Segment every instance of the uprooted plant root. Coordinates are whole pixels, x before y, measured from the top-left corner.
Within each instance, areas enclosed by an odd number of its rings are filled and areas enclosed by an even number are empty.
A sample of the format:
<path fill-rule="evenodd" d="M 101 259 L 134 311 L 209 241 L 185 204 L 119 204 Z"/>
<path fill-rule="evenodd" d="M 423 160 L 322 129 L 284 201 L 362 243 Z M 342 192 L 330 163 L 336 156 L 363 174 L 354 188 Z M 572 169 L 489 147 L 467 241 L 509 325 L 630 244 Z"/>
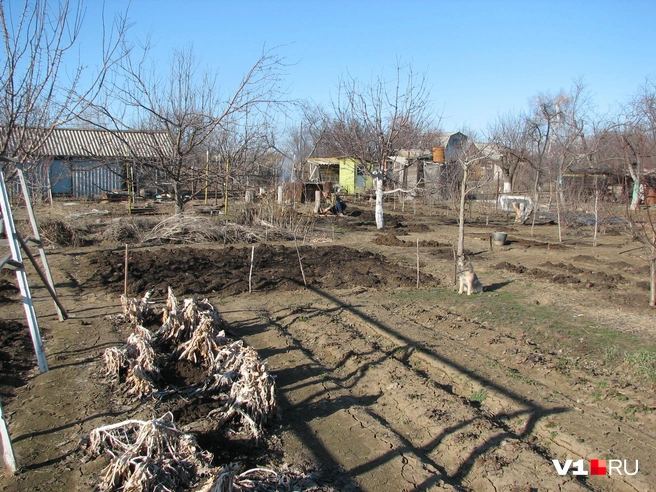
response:
<path fill-rule="evenodd" d="M 254 349 L 245 346 L 241 340 L 233 341 L 226 337 L 218 312 L 207 299 L 199 300 L 195 296 L 180 303 L 169 287 L 166 303 L 162 313 L 163 323 L 154 336 L 140 324 L 146 317 L 151 316 L 150 291 L 140 300 L 122 297 L 124 317 L 133 327 L 133 331 L 124 347 L 107 349 L 104 356 L 107 375 L 125 385 L 128 394 L 137 398 L 149 397 L 156 393 L 159 398 L 178 395 L 188 399 L 204 399 L 215 400 L 218 405 L 207 414 L 220 428 L 235 421 L 249 429 L 256 441 L 262 437 L 262 428 L 277 411 L 274 380 Z M 204 370 L 206 375 L 203 381 L 186 387 L 163 387 L 159 364 L 185 360 Z M 158 350 L 163 347 L 168 350 L 164 353 Z"/>
<path fill-rule="evenodd" d="M 259 467 L 241 472 L 241 467 L 237 462 L 212 469 L 212 454 L 201 450 L 193 436 L 183 432 L 174 426 L 172 414 L 168 413 L 160 418 L 147 421 L 129 420 L 96 428 L 90 434 L 88 442 L 88 452 L 97 456 L 104 452 L 111 457 L 110 463 L 101 473 L 101 481 L 97 489 L 104 491 L 122 491 L 139 492 L 185 490 L 195 490 L 199 492 L 223 492 L 227 491 L 242 492 L 257 490 L 262 491 L 313 490 L 316 485 L 310 476 L 284 468 L 281 472 Z"/>
<path fill-rule="evenodd" d="M 276 411 L 275 383 L 256 351 L 241 341 L 227 338 L 218 312 L 207 299 L 198 300 L 196 296 L 179 302 L 169 287 L 166 303 L 162 311 L 162 324 L 154 335 L 140 323 L 154 314 L 149 292 L 140 300 L 122 297 L 123 317 L 134 329 L 123 347 L 106 349 L 104 356 L 107 375 L 127 388 L 127 394 L 135 398 L 180 396 L 188 402 L 197 399 L 216 401 L 216 407 L 205 417 L 222 429 L 235 420 L 257 440 L 263 436 L 263 427 Z M 289 490 L 291 485 L 300 490 L 312 490 L 315 486 L 310 476 L 287 469 L 280 473 L 266 468 L 256 468 L 241 472 L 239 463 L 211 469 L 212 453 L 200 450 L 193 436 L 184 433 L 173 425 L 173 413 L 167 412 L 164 416 L 150 421 L 130 420 L 97 428 L 89 436 L 89 451 L 96 455 L 106 452 L 112 460 L 102 473 L 100 490 L 157 491 L 188 489 L 211 492 L 259 490 L 266 491 Z M 203 369 L 206 374 L 205 380 L 190 386 L 174 388 L 163 385 L 159 363 L 183 360 Z M 167 351 L 161 354 L 161 347 L 166 347 Z"/>
<path fill-rule="evenodd" d="M 139 492 L 144 491 L 154 491 L 179 490 L 193 485 L 198 478 L 209 471 L 212 458 L 211 454 L 200 450 L 193 437 L 178 430 L 172 423 L 172 414 L 168 413 L 161 418 L 148 421 L 130 420 L 97 428 L 92 431 L 89 438 L 89 450 L 96 455 L 106 452 L 111 456 L 111 463 L 102 471 L 102 480 L 99 486 L 100 490 L 118 490 Z"/>

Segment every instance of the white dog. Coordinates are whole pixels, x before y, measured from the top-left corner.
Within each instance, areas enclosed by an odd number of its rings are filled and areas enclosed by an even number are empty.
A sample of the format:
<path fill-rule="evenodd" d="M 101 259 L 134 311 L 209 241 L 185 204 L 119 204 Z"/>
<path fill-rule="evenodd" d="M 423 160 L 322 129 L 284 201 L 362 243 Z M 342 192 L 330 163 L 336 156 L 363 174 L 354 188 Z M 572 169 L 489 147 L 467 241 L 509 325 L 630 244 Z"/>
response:
<path fill-rule="evenodd" d="M 474 271 L 473 266 L 468 256 L 463 254 L 458 259 L 457 265 L 459 280 L 459 294 L 463 294 L 465 291 L 469 296 L 473 293 L 483 293 L 483 286 Z"/>

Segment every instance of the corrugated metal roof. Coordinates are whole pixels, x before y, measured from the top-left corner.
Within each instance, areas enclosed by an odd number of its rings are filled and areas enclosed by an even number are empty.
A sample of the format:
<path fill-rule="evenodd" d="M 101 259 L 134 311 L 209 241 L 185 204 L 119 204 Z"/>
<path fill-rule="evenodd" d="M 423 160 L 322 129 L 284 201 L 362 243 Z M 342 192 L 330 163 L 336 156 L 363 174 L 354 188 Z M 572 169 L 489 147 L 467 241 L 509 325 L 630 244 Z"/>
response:
<path fill-rule="evenodd" d="M 166 132 L 143 131 L 119 131 L 61 128 L 57 128 L 51 132 L 35 152 L 39 156 L 87 158 L 121 158 L 130 157 L 146 159 L 154 159 L 172 155 L 172 146 L 170 138 Z M 18 129 L 18 133 L 24 131 L 24 139 L 36 141 L 43 139 L 43 133 L 48 130 L 34 128 Z M 14 139 L 20 138 L 15 134 Z"/>
<path fill-rule="evenodd" d="M 319 166 L 324 166 L 339 165 L 343 159 L 334 157 L 330 158 L 308 158 L 307 163 Z"/>

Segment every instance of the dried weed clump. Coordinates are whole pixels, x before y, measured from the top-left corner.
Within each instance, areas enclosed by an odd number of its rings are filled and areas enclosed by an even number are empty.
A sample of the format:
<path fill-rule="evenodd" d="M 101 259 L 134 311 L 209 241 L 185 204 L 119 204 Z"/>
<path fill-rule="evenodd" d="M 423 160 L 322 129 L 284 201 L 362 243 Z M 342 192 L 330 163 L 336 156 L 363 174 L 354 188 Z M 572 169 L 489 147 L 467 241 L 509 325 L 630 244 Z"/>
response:
<path fill-rule="evenodd" d="M 138 244 L 142 242 L 144 237 L 153 227 L 157 223 L 155 219 L 149 218 L 122 217 L 112 221 L 100 234 L 99 240 L 106 243 L 129 244 Z"/>
<path fill-rule="evenodd" d="M 45 246 L 62 247 L 78 247 L 88 244 L 86 237 L 86 228 L 75 227 L 63 220 L 50 218 L 39 223 L 39 232 L 42 240 Z"/>
<path fill-rule="evenodd" d="M 103 471 L 99 489 L 111 491 L 119 490 L 140 492 L 145 491 L 185 490 L 198 481 L 198 477 L 209 472 L 212 458 L 211 454 L 201 450 L 192 436 L 177 429 L 173 424 L 173 416 L 168 412 L 161 418 L 148 421 L 130 420 L 97 428 L 92 431 L 89 438 L 89 449 L 91 453 L 98 455 L 105 451 L 112 458 L 110 463 Z"/>
<path fill-rule="evenodd" d="M 146 328 L 136 325 L 133 333 L 129 336 L 125 345 L 119 348 L 110 348 L 105 351 L 104 358 L 107 374 L 114 379 L 123 383 L 127 389 L 128 394 L 140 398 L 151 395 L 156 390 L 156 383 L 159 379 L 159 369 L 156 364 L 151 334 Z"/>
<path fill-rule="evenodd" d="M 174 389 L 160 395 L 173 394 L 182 394 L 189 398 L 209 398 L 217 401 L 217 407 L 208 413 L 208 418 L 215 419 L 220 427 L 236 419 L 250 429 L 254 439 L 262 437 L 262 428 L 276 412 L 275 385 L 274 380 L 254 349 L 245 346 L 242 340 L 235 341 L 227 338 L 218 312 L 207 299 L 199 300 L 194 296 L 180 303 L 170 287 L 165 306 L 162 310 L 162 325 L 154 335 L 141 325 L 144 319 L 151 318 L 150 291 L 140 300 L 121 297 L 125 320 L 132 325 L 134 330 L 123 347 L 106 349 L 104 357 L 107 374 L 127 387 L 127 393 L 138 398 L 150 396 L 156 391 L 160 376 L 158 361 L 188 361 L 207 372 L 204 381 L 188 387 Z"/>
<path fill-rule="evenodd" d="M 236 421 L 237 425 L 249 430 L 256 441 L 262 437 L 263 427 L 276 411 L 275 384 L 264 363 L 254 349 L 245 346 L 241 340 L 234 341 L 226 337 L 218 311 L 207 299 L 198 300 L 196 296 L 179 302 L 169 287 L 167 302 L 162 309 L 162 325 L 154 335 L 141 324 L 151 317 L 153 310 L 149 292 L 140 300 L 122 297 L 123 317 L 134 329 L 123 347 L 106 349 L 104 357 L 107 374 L 127 387 L 127 394 L 137 398 L 151 397 L 156 392 L 160 401 L 168 396 L 185 398 L 190 404 L 196 398 L 216 401 L 216 407 L 206 416 L 220 428 Z M 194 439 L 176 428 L 172 422 L 172 414 L 149 421 L 131 420 L 97 428 L 89 435 L 90 451 L 97 455 L 104 451 L 110 455 L 112 461 L 103 471 L 100 490 L 128 490 L 132 491 L 177 490 L 197 485 L 206 491 L 245 490 L 286 490 L 290 483 L 307 481 L 309 477 L 288 470 L 281 474 L 271 470 L 259 468 L 240 473 L 236 464 L 210 470 L 211 454 L 199 450 Z M 205 380 L 189 387 L 173 388 L 162 381 L 158 361 L 184 361 L 203 368 L 206 372 Z M 168 391 L 157 391 L 160 383 Z M 160 352 L 165 346 L 167 353 Z"/>

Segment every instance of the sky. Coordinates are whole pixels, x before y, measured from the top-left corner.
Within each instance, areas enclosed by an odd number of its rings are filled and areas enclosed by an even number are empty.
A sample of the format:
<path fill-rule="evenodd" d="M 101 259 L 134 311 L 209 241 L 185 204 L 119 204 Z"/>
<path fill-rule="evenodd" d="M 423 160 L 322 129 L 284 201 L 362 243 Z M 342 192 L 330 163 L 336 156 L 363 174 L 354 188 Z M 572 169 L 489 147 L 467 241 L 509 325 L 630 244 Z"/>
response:
<path fill-rule="evenodd" d="M 106 12 L 127 10 L 132 25 L 129 37 L 142 40 L 149 36 L 154 46 L 151 55 L 159 66 L 165 66 L 173 50 L 192 47 L 202 67 L 218 71 L 222 89 L 230 90 L 267 48 L 273 48 L 288 64 L 285 81 L 292 99 L 307 99 L 328 106 L 337 93 L 339 78 L 347 74 L 365 84 L 380 76 L 392 78 L 398 61 L 412 66 L 413 72 L 426 75 L 432 111 L 441 118 L 442 131 L 469 130 L 481 135 L 501 116 L 527 110 L 535 96 L 570 90 L 575 80 L 582 80 L 600 113 L 617 110 L 649 79 L 656 81 L 656 3 L 652 0 L 496 0 L 408 0 L 400 1 L 378 0 L 111 0 L 104 5 Z M 85 0 L 85 37 L 81 57 L 90 56 L 99 31 L 93 29 L 104 4 L 99 0 Z"/>

